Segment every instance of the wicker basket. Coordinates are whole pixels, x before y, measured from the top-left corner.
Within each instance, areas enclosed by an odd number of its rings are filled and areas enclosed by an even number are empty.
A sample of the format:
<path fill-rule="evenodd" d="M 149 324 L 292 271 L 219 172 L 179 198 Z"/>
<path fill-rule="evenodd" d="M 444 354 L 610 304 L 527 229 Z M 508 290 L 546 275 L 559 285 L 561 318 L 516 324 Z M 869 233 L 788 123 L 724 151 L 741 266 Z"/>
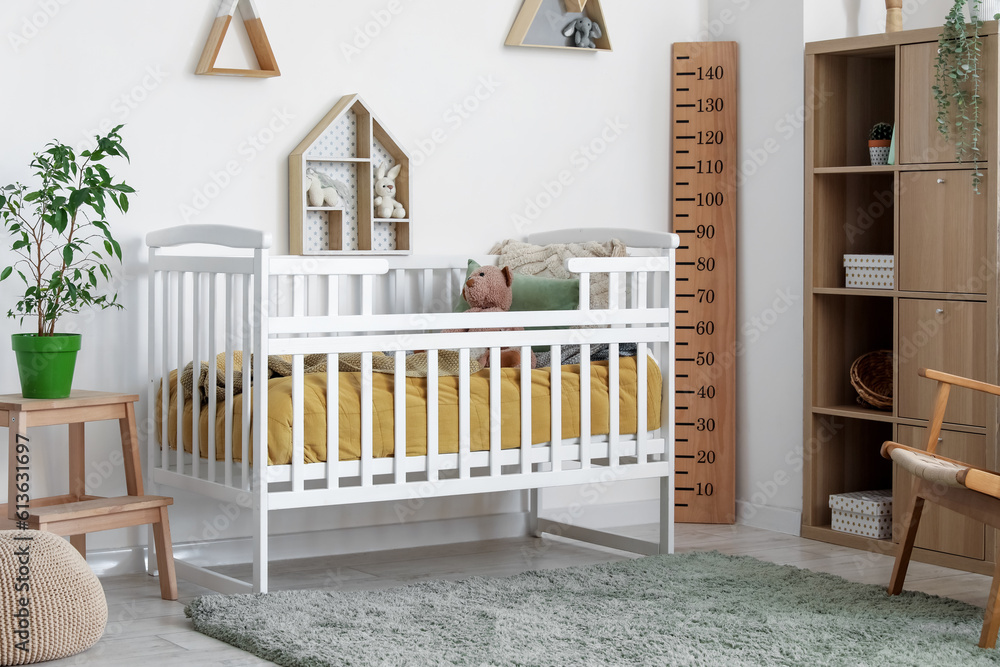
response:
<path fill-rule="evenodd" d="M 854 361 L 850 370 L 850 382 L 859 395 L 858 402 L 863 405 L 883 410 L 891 410 L 893 403 L 893 353 L 885 349 L 864 354 Z"/>

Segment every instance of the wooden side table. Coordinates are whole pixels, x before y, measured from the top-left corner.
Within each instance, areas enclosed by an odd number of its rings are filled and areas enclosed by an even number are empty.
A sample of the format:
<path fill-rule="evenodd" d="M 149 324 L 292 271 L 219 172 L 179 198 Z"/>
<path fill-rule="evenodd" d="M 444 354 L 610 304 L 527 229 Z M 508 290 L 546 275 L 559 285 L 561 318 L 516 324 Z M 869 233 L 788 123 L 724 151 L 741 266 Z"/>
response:
<path fill-rule="evenodd" d="M 138 395 L 85 391 L 74 391 L 68 399 L 26 399 L 18 395 L 0 395 L 0 419 L 9 430 L 8 504 L 0 506 L 0 529 L 17 528 L 18 495 L 17 484 L 26 480 L 17 473 L 30 475 L 30 460 L 45 451 L 44 444 L 28 439 L 28 428 L 35 426 L 67 424 L 69 429 L 69 494 L 29 500 L 28 527 L 70 537 L 71 544 L 86 557 L 86 533 L 152 523 L 162 599 L 174 600 L 178 598 L 167 507 L 173 503 L 173 498 L 144 495 L 134 408 Z M 119 420 L 127 495 L 111 498 L 87 495 L 85 485 L 85 422 Z M 17 444 L 28 441 L 28 465 L 18 461 Z"/>

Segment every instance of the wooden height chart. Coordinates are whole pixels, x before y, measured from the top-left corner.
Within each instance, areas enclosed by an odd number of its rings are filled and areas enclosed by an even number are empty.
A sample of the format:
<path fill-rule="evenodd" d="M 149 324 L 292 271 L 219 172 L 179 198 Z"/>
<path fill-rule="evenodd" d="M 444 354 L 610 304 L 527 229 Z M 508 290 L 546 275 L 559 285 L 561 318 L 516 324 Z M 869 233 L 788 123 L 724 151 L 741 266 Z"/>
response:
<path fill-rule="evenodd" d="M 673 231 L 681 236 L 681 244 L 677 253 L 676 352 L 676 521 L 692 523 L 735 523 L 736 289 L 736 243 L 738 152 L 738 51 L 736 42 L 674 43 L 672 52 L 673 162 L 672 177 Z"/>

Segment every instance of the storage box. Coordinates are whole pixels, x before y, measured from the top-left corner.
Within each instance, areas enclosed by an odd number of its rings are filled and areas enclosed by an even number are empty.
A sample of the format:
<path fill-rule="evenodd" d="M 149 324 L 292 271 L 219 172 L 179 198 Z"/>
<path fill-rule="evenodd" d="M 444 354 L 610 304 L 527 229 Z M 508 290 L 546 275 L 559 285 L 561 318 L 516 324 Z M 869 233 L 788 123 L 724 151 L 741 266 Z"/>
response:
<path fill-rule="evenodd" d="M 879 490 L 875 491 L 864 491 L 830 495 L 829 506 L 832 511 L 832 529 L 842 532 L 860 535 L 877 539 L 889 539 L 892 534 L 892 490 Z"/>
<path fill-rule="evenodd" d="M 844 264 L 846 276 L 846 287 L 851 288 L 880 289 L 894 289 L 894 255 L 859 254 L 844 254 Z"/>

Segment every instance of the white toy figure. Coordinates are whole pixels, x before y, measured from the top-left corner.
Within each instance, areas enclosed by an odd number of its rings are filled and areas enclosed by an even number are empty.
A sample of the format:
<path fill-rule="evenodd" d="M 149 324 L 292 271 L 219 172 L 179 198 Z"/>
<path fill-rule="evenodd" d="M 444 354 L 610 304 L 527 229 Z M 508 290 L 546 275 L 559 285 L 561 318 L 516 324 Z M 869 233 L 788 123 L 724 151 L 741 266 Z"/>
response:
<path fill-rule="evenodd" d="M 310 207 L 336 207 L 350 196 L 351 192 L 349 187 L 341 181 L 333 179 L 328 176 L 317 171 L 312 168 L 306 170 L 308 201 Z"/>
<path fill-rule="evenodd" d="M 402 204 L 395 200 L 396 192 L 395 180 L 401 171 L 401 165 L 396 165 L 386 173 L 388 163 L 384 162 L 378 167 L 374 189 L 376 218 L 406 218 L 406 212 Z"/>

